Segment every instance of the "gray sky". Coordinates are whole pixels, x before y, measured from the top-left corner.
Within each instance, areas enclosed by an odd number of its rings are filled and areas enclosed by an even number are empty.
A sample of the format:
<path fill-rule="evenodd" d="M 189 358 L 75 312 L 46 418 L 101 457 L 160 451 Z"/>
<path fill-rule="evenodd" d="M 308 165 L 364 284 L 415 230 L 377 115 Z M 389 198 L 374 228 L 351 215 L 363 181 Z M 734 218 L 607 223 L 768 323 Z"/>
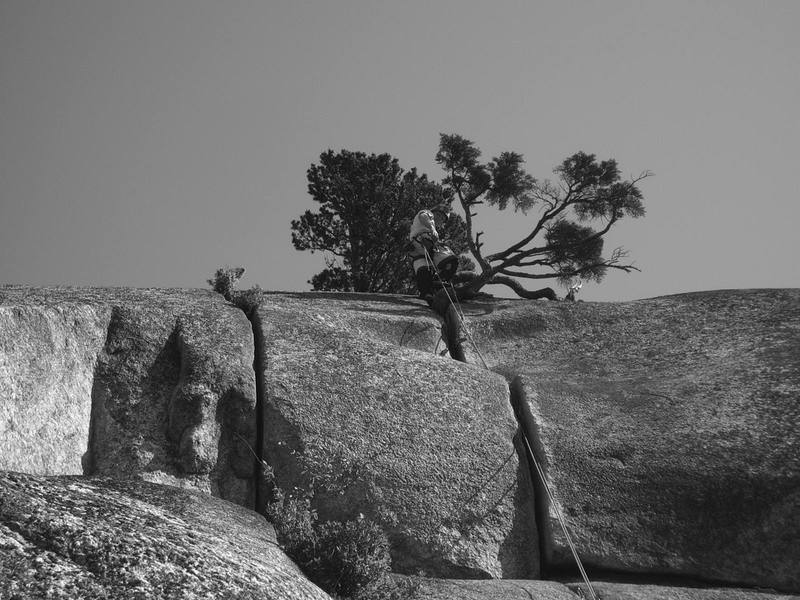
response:
<path fill-rule="evenodd" d="M 0 0 L 0 283 L 199 287 L 223 263 L 247 267 L 243 287 L 256 284 L 270 290 L 300 290 L 323 265 L 321 256 L 293 250 L 288 223 L 314 204 L 306 192 L 305 170 L 327 148 L 393 154 L 403 166 L 442 178 L 434 159 L 440 132 L 461 134 L 479 145 L 487 160 L 507 149 L 523 153 L 532 176 L 545 179 L 566 156 L 580 150 L 617 159 L 625 176 L 652 169 L 656 176 L 642 183 L 648 215 L 622 224 L 607 238 L 606 247 L 625 246 L 643 273 L 610 273 L 602 283 L 583 286 L 584 300 L 625 300 L 703 289 L 800 286 L 798 223 L 800 215 L 800 1 L 660 1 L 328 1 Z M 502 249 L 522 236 L 526 221 L 518 214 L 482 208 L 478 217 L 488 251 Z"/>

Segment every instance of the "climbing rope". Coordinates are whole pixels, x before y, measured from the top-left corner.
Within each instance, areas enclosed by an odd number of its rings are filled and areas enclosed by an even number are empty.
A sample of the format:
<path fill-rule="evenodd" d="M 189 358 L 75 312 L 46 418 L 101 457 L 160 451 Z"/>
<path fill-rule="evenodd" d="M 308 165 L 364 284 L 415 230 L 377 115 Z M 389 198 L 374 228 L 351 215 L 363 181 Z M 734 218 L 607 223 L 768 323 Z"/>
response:
<path fill-rule="evenodd" d="M 592 600 L 597 600 L 597 597 L 579 556 L 575 545 L 570 534 L 564 517 L 556 502 L 555 498 L 548 483 L 547 479 L 543 470 L 535 456 L 526 435 L 522 436 L 528 451 L 528 454 L 531 458 L 548 497 L 550 504 L 554 509 L 558 520 L 576 563 L 589 592 Z"/>
<path fill-rule="evenodd" d="M 566 521 L 555 499 L 543 469 L 537 460 L 529 441 L 526 435 L 522 435 L 526 448 L 544 488 L 550 504 L 553 508 L 572 554 L 592 600 L 598 600 L 595 591 L 588 577 L 568 529 Z M 465 316 L 453 284 L 450 283 L 453 294 L 448 293 L 446 283 L 441 278 L 437 268 L 425 245 L 421 244 L 424 250 L 427 264 L 432 268 L 437 278 L 441 283 L 450 304 L 455 310 L 461 322 L 462 327 L 484 367 L 488 370 L 488 366 L 466 324 Z"/>

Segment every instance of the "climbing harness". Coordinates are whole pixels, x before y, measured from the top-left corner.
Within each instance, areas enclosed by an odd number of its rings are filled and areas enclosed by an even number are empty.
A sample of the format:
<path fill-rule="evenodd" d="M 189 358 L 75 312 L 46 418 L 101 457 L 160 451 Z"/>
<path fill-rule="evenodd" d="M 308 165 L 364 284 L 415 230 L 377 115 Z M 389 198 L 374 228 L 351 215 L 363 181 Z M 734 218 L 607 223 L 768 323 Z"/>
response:
<path fill-rule="evenodd" d="M 544 488 L 550 505 L 554 510 L 564 535 L 590 596 L 590 600 L 597 600 L 597 596 L 585 570 L 569 531 L 564 517 L 555 499 L 545 474 L 534 453 L 527 436 L 523 433 L 522 438 Z M 450 304 L 454 308 L 460 320 L 460 324 L 485 368 L 488 370 L 488 366 L 466 324 L 465 316 L 453 284 L 449 281 L 453 296 L 448 292 L 446 282 L 442 280 L 427 248 L 423 245 L 428 266 L 432 268 L 437 278 L 441 283 Z"/>
<path fill-rule="evenodd" d="M 577 283 L 572 283 L 569 288 L 569 290 L 564 300 L 575 302 L 575 297 L 578 292 L 582 287 L 583 283 L 581 279 L 577 279 Z"/>

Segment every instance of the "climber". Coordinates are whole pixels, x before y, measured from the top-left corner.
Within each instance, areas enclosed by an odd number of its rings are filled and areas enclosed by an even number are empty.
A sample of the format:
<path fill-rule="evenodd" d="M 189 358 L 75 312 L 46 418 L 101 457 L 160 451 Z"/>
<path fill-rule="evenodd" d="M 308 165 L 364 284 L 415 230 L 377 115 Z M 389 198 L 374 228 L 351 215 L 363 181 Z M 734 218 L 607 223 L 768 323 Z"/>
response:
<path fill-rule="evenodd" d="M 434 278 L 437 273 L 440 279 L 447 280 L 454 274 L 458 264 L 458 260 L 448 248 L 440 243 L 440 238 L 436 225 L 444 226 L 450 215 L 450 207 L 448 203 L 442 202 L 430 208 L 419 211 L 415 217 L 410 228 L 409 235 L 411 250 L 409 254 L 413 261 L 419 297 L 427 299 L 433 293 Z"/>
<path fill-rule="evenodd" d="M 565 301 L 575 301 L 575 296 L 582 286 L 582 281 L 579 277 L 576 283 L 572 283 L 569 288 L 569 290 L 565 298 Z"/>

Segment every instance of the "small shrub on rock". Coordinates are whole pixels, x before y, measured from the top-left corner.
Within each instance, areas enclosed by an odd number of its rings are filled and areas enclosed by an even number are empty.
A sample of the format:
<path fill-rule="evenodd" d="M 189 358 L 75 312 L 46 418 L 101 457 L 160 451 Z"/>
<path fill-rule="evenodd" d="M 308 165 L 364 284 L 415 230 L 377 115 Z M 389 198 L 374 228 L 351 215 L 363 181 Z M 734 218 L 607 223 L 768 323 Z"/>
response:
<path fill-rule="evenodd" d="M 279 542 L 285 553 L 295 561 L 308 578 L 327 592 L 335 596 L 357 600 L 379 600 L 392 598 L 396 586 L 389 579 L 391 563 L 388 539 L 380 526 L 363 517 L 353 520 L 320 522 L 308 496 L 293 497 L 285 495 L 281 490 L 274 490 L 274 501 L 267 506 L 267 517 L 274 525 Z"/>
<path fill-rule="evenodd" d="M 232 302 L 239 308 L 249 316 L 253 309 L 257 307 L 260 303 L 264 292 L 260 286 L 257 285 L 247 290 L 239 291 L 234 291 Z"/>
<path fill-rule="evenodd" d="M 266 515 L 275 528 L 277 539 L 285 553 L 293 559 L 301 568 L 314 559 L 316 534 L 314 528 L 318 518 L 316 512 L 311 507 L 311 503 L 308 497 L 297 497 L 285 496 L 282 491 L 276 489 L 274 501 L 267 505 Z"/>
<path fill-rule="evenodd" d="M 264 292 L 260 286 L 256 285 L 249 289 L 241 291 L 234 289 L 245 272 L 245 267 L 235 267 L 225 266 L 217 269 L 213 277 L 207 280 L 213 291 L 220 294 L 228 301 L 234 304 L 249 316 L 253 309 L 260 304 Z"/>
<path fill-rule="evenodd" d="M 334 521 L 325 522 L 316 526 L 316 543 L 317 555 L 310 566 L 312 580 L 331 593 L 348 597 L 356 597 L 358 593 L 380 579 L 389 572 L 391 564 L 388 540 L 381 528 L 376 524 L 365 519 L 359 519 L 342 522 Z"/>
<path fill-rule="evenodd" d="M 208 284 L 212 287 L 213 291 L 219 293 L 229 301 L 233 301 L 234 288 L 245 272 L 245 267 L 231 267 L 227 265 L 216 270 L 212 278 L 207 280 Z"/>

